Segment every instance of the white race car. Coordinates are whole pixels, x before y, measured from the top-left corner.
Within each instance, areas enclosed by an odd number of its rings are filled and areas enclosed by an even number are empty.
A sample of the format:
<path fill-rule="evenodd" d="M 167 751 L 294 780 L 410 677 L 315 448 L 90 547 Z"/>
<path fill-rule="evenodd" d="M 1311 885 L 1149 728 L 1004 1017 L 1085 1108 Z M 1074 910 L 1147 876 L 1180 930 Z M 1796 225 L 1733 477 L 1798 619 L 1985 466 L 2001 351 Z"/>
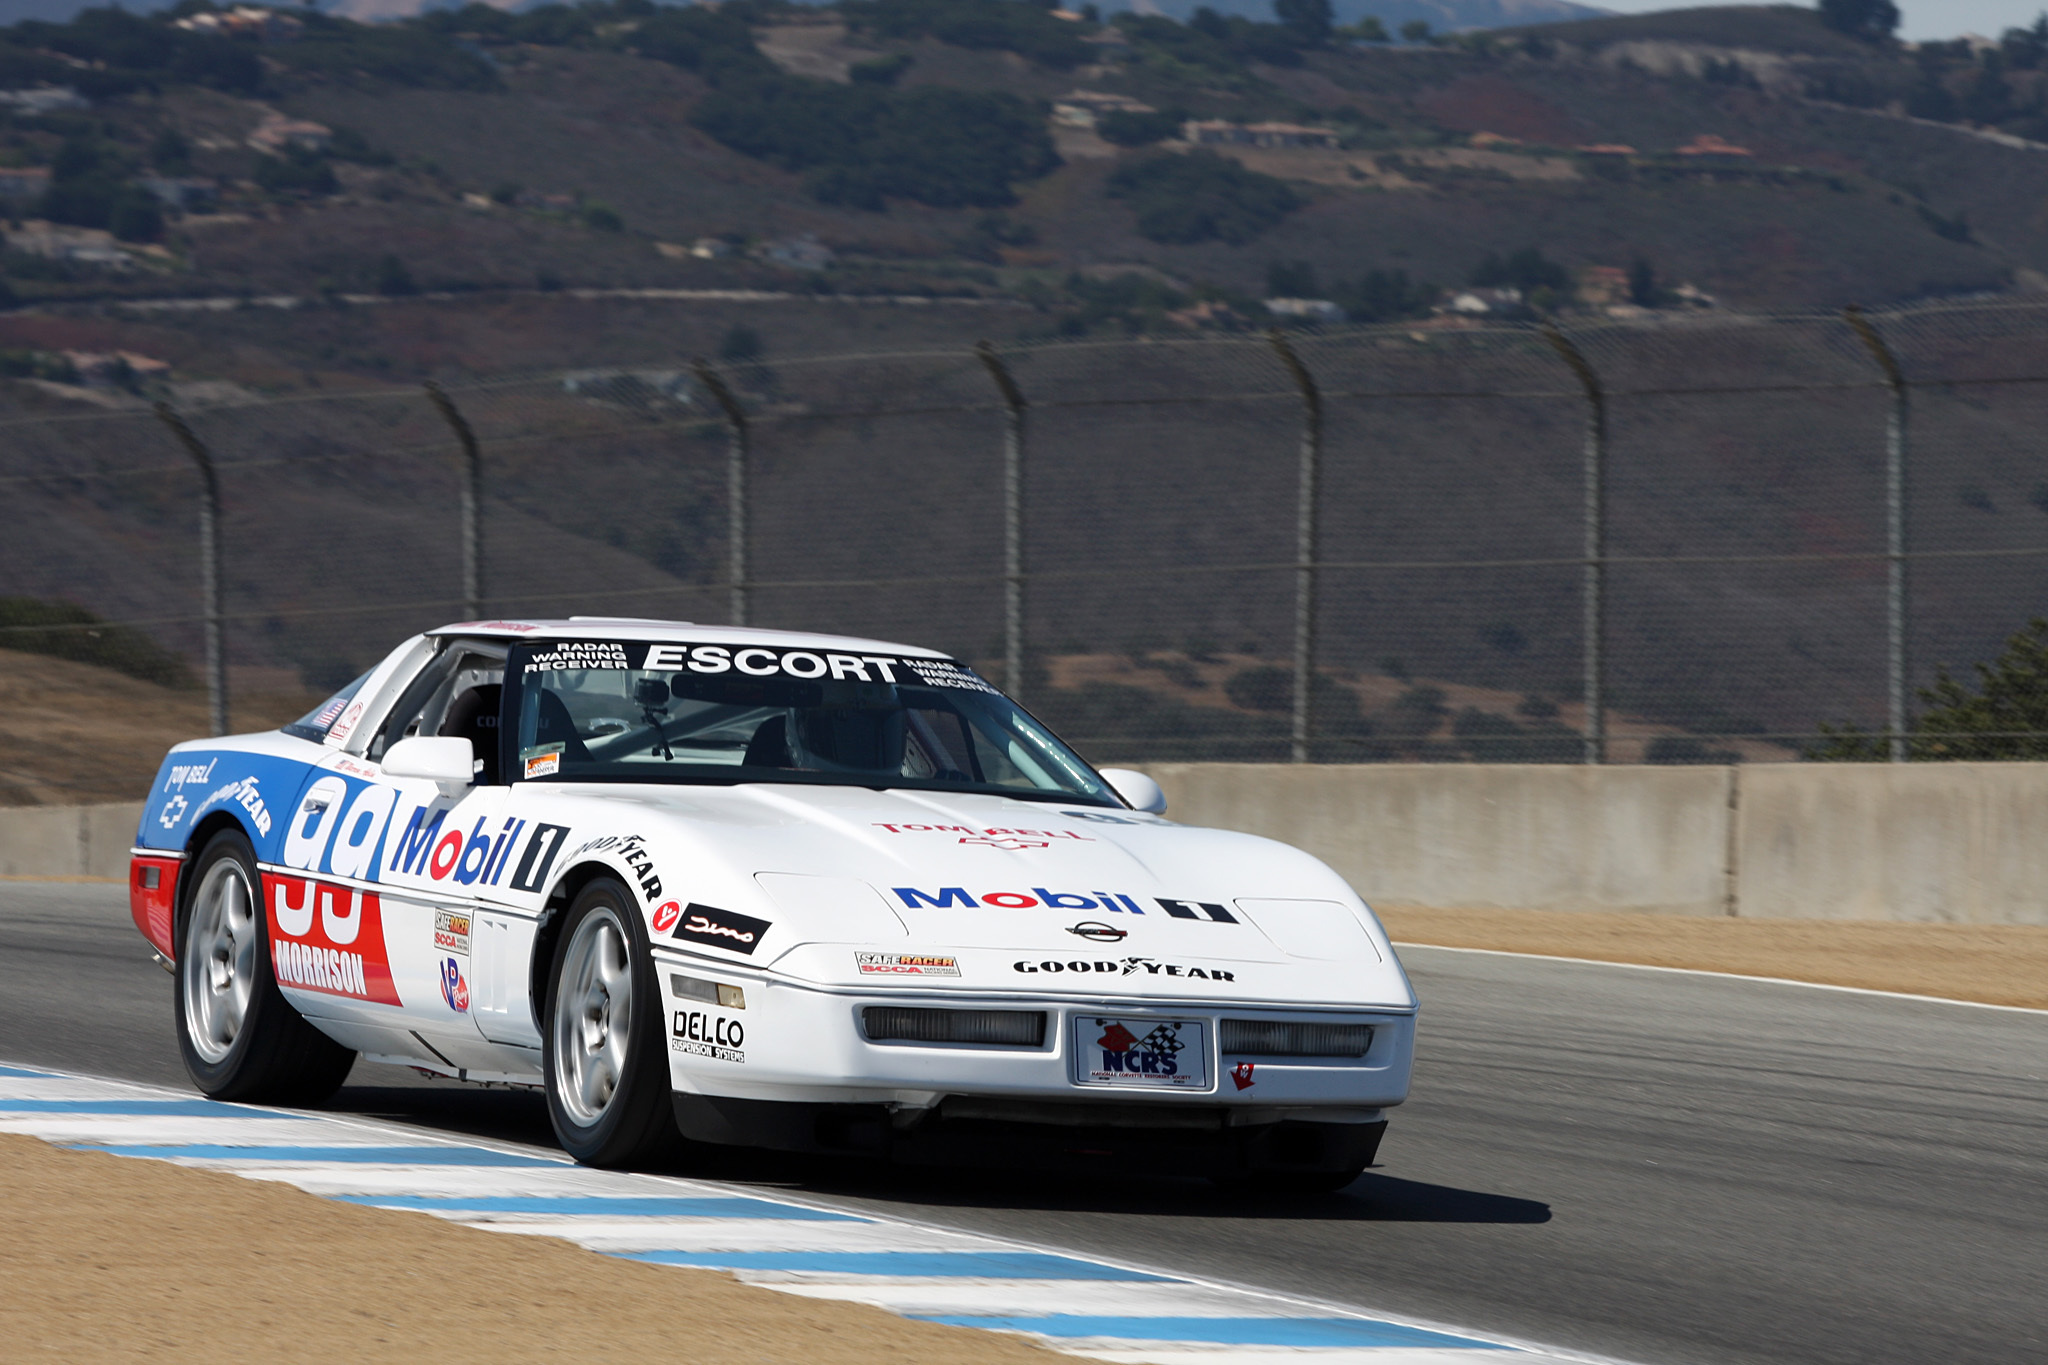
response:
<path fill-rule="evenodd" d="M 1410 1081 L 1416 999 L 1380 924 L 1342 879 L 1316 859 L 1278 842 L 1168 822 L 1158 786 L 1136 771 L 1097 771 L 964 664 L 929 650 L 843 637 L 612 618 L 468 622 L 414 637 L 304 720 L 269 732 L 178 745 L 166 758 L 144 813 L 130 873 L 135 922 L 175 972 L 179 1043 L 194 1083 L 215 1098 L 316 1103 L 340 1085 L 357 1053 L 452 1078 L 542 1087 L 562 1147 L 590 1164 L 634 1164 L 676 1140 L 921 1159 L 1029 1160 L 1071 1152 L 1141 1154 L 1147 1167 L 1314 1187 L 1346 1182 L 1368 1164 Z"/>

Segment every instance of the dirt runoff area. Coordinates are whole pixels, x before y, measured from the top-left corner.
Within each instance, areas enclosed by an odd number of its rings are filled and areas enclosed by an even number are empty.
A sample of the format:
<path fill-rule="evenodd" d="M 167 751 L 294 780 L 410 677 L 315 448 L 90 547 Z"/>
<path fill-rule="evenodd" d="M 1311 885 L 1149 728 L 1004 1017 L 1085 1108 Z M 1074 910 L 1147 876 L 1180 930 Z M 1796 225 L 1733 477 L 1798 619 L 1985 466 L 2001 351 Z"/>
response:
<path fill-rule="evenodd" d="M 0 1359 L 77 1362 L 220 1360 L 279 1362 L 537 1362 L 675 1359 L 705 1365 L 800 1362 L 804 1365 L 1048 1365 L 1056 1356 L 1016 1337 L 905 1320 L 881 1309 L 785 1295 L 741 1284 L 724 1273 L 620 1261 L 550 1238 L 483 1232 L 422 1215 L 331 1202 L 279 1183 L 49 1146 L 34 1138 L 0 1134 Z"/>
<path fill-rule="evenodd" d="M 1485 949 L 1760 976 L 2048 1010 L 2048 927 L 1734 918 L 1497 910 L 1375 908 L 1395 942 Z"/>

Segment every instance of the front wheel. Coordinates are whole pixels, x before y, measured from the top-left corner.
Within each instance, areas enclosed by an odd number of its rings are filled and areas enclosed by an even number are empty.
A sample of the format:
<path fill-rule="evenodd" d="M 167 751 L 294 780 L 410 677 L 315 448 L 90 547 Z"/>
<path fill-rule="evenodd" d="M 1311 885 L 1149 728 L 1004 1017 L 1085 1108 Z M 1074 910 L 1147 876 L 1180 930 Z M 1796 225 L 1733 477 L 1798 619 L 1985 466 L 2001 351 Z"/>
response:
<path fill-rule="evenodd" d="M 251 844 L 239 831 L 224 831 L 207 842 L 194 863 L 192 889 L 185 904 L 176 970 L 175 1009 L 181 1054 L 191 1079 L 202 1093 L 219 1100 L 311 1105 L 329 1098 L 348 1074 L 356 1055 L 319 1032 L 296 1012 L 278 989 L 270 959 L 259 877 Z"/>
<path fill-rule="evenodd" d="M 677 1144 L 661 1018 L 662 1008 L 651 957 L 633 900 L 619 881 L 601 877 L 577 896 L 559 936 L 550 974 L 544 1030 L 544 1070 L 549 1113 L 560 1146 L 578 1161 L 595 1166 L 637 1165 Z"/>

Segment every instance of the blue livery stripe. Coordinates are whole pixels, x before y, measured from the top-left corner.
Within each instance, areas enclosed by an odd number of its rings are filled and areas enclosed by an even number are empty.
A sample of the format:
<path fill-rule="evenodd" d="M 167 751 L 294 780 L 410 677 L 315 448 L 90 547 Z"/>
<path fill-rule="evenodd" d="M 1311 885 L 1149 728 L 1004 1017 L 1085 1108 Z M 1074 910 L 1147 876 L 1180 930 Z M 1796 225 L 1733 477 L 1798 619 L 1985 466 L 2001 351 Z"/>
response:
<path fill-rule="evenodd" d="M 173 1159 L 182 1158 L 269 1161 L 309 1164 L 326 1163 L 500 1167 L 566 1167 L 568 1163 L 462 1146 L 332 1147 L 294 1146 L 241 1146 L 221 1144 L 172 1144 L 164 1145 L 74 1145 L 74 1150 L 99 1151 L 122 1156 Z"/>
<path fill-rule="evenodd" d="M 222 1117 L 257 1119 L 289 1119 L 295 1116 L 201 1099 L 181 1100 L 117 1099 L 109 1100 L 0 1099 L 0 1113 L 69 1113 L 101 1115 L 186 1116 Z"/>
<path fill-rule="evenodd" d="M 703 1217 L 865 1222 L 871 1221 L 850 1215 L 739 1197 L 647 1197 L 563 1196 L 556 1197 L 490 1196 L 343 1195 L 341 1201 L 386 1208 L 450 1212 L 560 1214 L 605 1217 Z"/>
<path fill-rule="evenodd" d="M 57 1074 L 9 1066 L 0 1066 L 0 1077 L 47 1079 L 61 1079 Z"/>
<path fill-rule="evenodd" d="M 1346 1318 L 1277 1318 L 1120 1317 L 1075 1315 L 986 1317 L 951 1315 L 912 1315 L 924 1320 L 946 1325 L 1031 1332 L 1058 1338 L 1104 1338 L 1290 1348 L 1339 1347 L 1425 1347 L 1511 1350 L 1496 1344 L 1389 1322 Z"/>
<path fill-rule="evenodd" d="M 721 1269 L 781 1271 L 916 1278 L 972 1278 L 1038 1280 L 1100 1280 L 1142 1282 L 1176 1282 L 1164 1277 L 1051 1254 L 1025 1252 L 725 1252 L 648 1251 L 625 1254 L 624 1259 Z"/>

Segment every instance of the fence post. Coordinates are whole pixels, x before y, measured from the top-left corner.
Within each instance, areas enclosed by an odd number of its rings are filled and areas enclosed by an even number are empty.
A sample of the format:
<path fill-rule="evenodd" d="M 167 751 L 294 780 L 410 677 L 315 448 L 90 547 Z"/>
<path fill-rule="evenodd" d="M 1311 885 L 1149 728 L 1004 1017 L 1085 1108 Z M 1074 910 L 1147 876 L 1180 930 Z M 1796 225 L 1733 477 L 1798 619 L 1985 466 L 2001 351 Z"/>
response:
<path fill-rule="evenodd" d="M 1291 762 L 1309 762 L 1315 653 L 1318 580 L 1318 485 L 1320 470 L 1323 413 L 1320 392 L 1312 376 L 1278 327 L 1269 331 L 1269 340 L 1301 392 L 1303 412 L 1298 458 Z"/>
<path fill-rule="evenodd" d="M 197 466 L 201 476 L 200 541 L 202 608 L 204 620 L 205 668 L 209 698 L 209 723 L 214 736 L 229 734 L 229 707 L 224 655 L 220 527 L 221 511 L 220 485 L 210 452 L 185 420 L 168 402 L 160 401 L 153 407 L 156 415 L 184 447 Z"/>
<path fill-rule="evenodd" d="M 1021 699 L 1024 688 L 1024 617 L 1023 466 L 1026 401 L 1018 385 L 989 342 L 978 342 L 975 352 L 988 371 L 1006 407 L 1003 465 L 1004 575 L 1005 588 L 1004 609 L 1004 690 L 1014 699 Z"/>
<path fill-rule="evenodd" d="M 1589 405 L 1583 459 L 1582 515 L 1584 550 L 1583 585 L 1583 679 L 1585 712 L 1584 763 L 1594 766 L 1605 762 L 1604 672 L 1605 594 L 1605 474 L 1607 431 L 1606 394 L 1597 373 L 1574 343 L 1555 324 L 1545 323 L 1544 336 L 1581 383 Z"/>
<path fill-rule="evenodd" d="M 748 548 L 749 544 L 748 495 L 750 455 L 750 428 L 744 411 L 723 379 L 707 361 L 699 357 L 691 362 L 695 375 L 720 408 L 728 426 L 728 570 L 731 625 L 747 625 L 749 612 Z"/>
<path fill-rule="evenodd" d="M 1845 310 L 1845 319 L 1875 359 L 1893 396 L 1887 425 L 1886 470 L 1887 614 L 1887 720 L 1889 760 L 1895 763 L 1907 761 L 1907 688 L 1908 590 L 1906 483 L 1908 447 L 1909 386 L 1898 360 L 1860 308 L 1852 305 Z"/>
<path fill-rule="evenodd" d="M 481 498 L 482 492 L 482 469 L 480 452 L 473 430 L 459 410 L 437 382 L 430 379 L 424 385 L 427 395 L 456 436 L 462 455 L 461 503 L 462 587 L 465 618 L 479 620 L 483 614 Z"/>

